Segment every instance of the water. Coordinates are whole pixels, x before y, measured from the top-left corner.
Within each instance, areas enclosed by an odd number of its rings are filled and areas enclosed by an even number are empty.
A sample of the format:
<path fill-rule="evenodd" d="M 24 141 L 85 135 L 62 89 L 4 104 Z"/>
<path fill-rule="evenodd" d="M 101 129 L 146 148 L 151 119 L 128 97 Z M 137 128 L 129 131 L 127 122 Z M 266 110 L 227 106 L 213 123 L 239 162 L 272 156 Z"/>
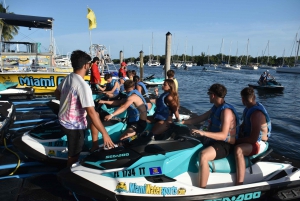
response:
<path fill-rule="evenodd" d="M 284 91 L 281 93 L 263 93 L 256 91 L 256 100 L 262 103 L 269 113 L 272 123 L 272 135 L 269 141 L 271 147 L 275 153 L 293 159 L 300 160 L 299 150 L 300 142 L 300 88 L 300 74 L 276 73 L 276 70 L 270 70 L 270 72 L 276 79 L 280 83 L 285 87 Z M 211 68 L 211 71 L 202 71 L 202 67 L 194 66 L 187 71 L 180 69 L 173 69 L 175 72 L 175 76 L 178 81 L 179 89 L 180 104 L 186 107 L 195 113 L 201 114 L 209 110 L 212 106 L 209 102 L 207 91 L 210 86 L 215 83 L 219 83 L 225 85 L 228 91 L 224 101 L 233 104 L 241 117 L 244 107 L 241 102 L 240 91 L 249 84 L 256 84 L 256 82 L 264 70 L 265 69 L 253 70 L 239 70 L 241 71 L 224 70 L 217 68 L 216 70 Z M 144 77 L 155 74 L 155 77 L 164 77 L 164 70 L 160 67 L 144 67 Z M 139 76 L 139 71 L 135 68 L 129 66 L 129 69 L 133 69 L 137 71 Z"/>

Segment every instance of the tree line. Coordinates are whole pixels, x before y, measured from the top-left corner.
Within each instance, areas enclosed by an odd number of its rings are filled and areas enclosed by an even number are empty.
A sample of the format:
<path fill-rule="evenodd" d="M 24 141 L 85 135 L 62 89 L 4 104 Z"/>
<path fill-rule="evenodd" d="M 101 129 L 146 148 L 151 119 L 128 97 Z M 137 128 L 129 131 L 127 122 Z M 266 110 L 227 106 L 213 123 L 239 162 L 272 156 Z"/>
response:
<path fill-rule="evenodd" d="M 248 56 L 248 62 L 247 59 L 247 55 L 235 56 L 224 55 L 224 54 L 211 55 L 207 56 L 203 51 L 200 55 L 191 56 L 182 54 L 183 55 L 173 55 L 171 58 L 171 63 L 175 61 L 190 61 L 197 64 L 197 66 L 202 66 L 205 64 L 216 64 L 227 63 L 231 65 L 238 64 L 244 65 L 249 64 L 262 64 L 272 66 L 281 66 L 283 65 L 294 66 L 295 62 L 295 57 L 288 57 L 266 56 L 254 57 Z M 158 58 L 159 62 L 163 65 L 165 64 L 165 55 L 154 55 L 154 58 Z M 126 63 L 130 62 L 134 62 L 135 63 L 140 60 L 140 58 L 130 57 L 124 59 Z M 149 60 L 149 55 L 145 55 L 143 59 L 144 63 L 147 63 Z M 118 63 L 121 61 L 118 59 L 113 59 L 114 63 Z M 223 56 L 223 60 L 222 62 L 222 58 Z"/>

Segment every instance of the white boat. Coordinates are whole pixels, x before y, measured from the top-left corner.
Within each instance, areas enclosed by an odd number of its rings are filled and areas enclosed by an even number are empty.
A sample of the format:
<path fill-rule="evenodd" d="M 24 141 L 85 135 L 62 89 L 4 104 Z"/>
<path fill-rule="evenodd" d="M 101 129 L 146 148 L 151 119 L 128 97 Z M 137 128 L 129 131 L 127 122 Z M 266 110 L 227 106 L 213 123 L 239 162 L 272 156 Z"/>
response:
<path fill-rule="evenodd" d="M 183 63 L 182 61 L 174 61 L 171 66 L 178 69 L 182 67 Z"/>
<path fill-rule="evenodd" d="M 241 66 L 242 65 L 237 64 L 233 65 L 234 66 L 227 64 L 226 64 L 220 68 L 223 68 L 221 69 L 230 70 L 240 70 Z"/>
<path fill-rule="evenodd" d="M 145 64 L 150 67 L 155 67 L 160 66 L 160 63 L 156 60 L 150 60 Z"/>
<path fill-rule="evenodd" d="M 258 66 L 256 65 L 242 65 L 240 69 L 254 70 L 258 70 Z"/>
<path fill-rule="evenodd" d="M 254 70 L 258 70 L 258 66 L 255 64 L 248 64 L 248 59 L 249 57 L 248 52 L 249 40 L 248 38 L 247 49 L 247 54 L 246 65 L 242 65 L 241 68 L 241 69 Z"/>
<path fill-rule="evenodd" d="M 261 69 L 277 69 L 277 67 L 276 66 L 272 66 L 261 64 L 263 65 L 259 65 L 258 68 Z"/>
<path fill-rule="evenodd" d="M 137 61 L 135 65 L 137 66 L 135 67 L 140 67 L 141 63 L 140 61 Z M 141 65 L 144 66 L 144 63 Z"/>
<path fill-rule="evenodd" d="M 277 73 L 291 73 L 300 74 L 300 64 L 295 65 L 297 66 L 291 67 L 278 67 L 276 70 Z"/>
<path fill-rule="evenodd" d="M 281 73 L 289 73 L 300 74 L 300 61 L 298 60 L 298 56 L 299 52 L 300 42 L 298 38 L 297 40 L 297 33 L 296 36 L 296 43 L 298 43 L 297 52 L 295 58 L 295 66 L 293 67 L 281 67 L 276 69 L 276 72 Z"/>
<path fill-rule="evenodd" d="M 71 67 L 72 69 L 70 57 L 70 53 L 66 54 L 68 55 L 59 55 L 55 57 L 54 61 L 56 66 L 67 67 Z"/>

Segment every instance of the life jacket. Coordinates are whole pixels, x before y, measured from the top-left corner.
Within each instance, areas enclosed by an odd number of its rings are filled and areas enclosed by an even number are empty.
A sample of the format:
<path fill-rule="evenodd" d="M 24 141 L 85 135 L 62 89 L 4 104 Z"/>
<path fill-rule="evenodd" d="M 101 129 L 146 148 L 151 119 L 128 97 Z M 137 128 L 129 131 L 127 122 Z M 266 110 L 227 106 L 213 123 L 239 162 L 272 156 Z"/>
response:
<path fill-rule="evenodd" d="M 266 75 L 263 73 L 260 77 L 259 81 L 263 81 L 265 79 Z"/>
<path fill-rule="evenodd" d="M 142 95 L 145 97 L 149 98 L 148 91 L 144 83 L 139 81 L 139 82 L 136 83 L 136 88 L 138 84 L 140 86 L 142 87 Z"/>
<path fill-rule="evenodd" d="M 135 122 L 139 120 L 140 113 L 138 109 L 133 105 L 135 104 L 131 104 L 127 109 L 128 122 Z M 148 109 L 147 104 L 145 100 L 138 90 L 134 89 L 136 90 L 133 90 L 128 93 L 127 92 L 127 97 L 129 97 L 133 94 L 135 94 L 139 96 L 142 100 L 146 108 L 146 112 Z"/>
<path fill-rule="evenodd" d="M 236 139 L 238 138 L 239 128 L 239 120 L 238 115 L 235 109 L 231 104 L 225 103 L 224 104 L 218 107 L 217 107 L 214 105 L 211 109 L 210 120 L 211 118 L 211 125 L 209 126 L 209 130 L 212 132 L 220 132 L 221 130 L 221 125 L 222 127 L 221 120 L 221 113 L 223 110 L 228 108 L 232 110 L 234 113 L 236 121 L 236 131 L 235 135 L 234 135 Z M 227 138 L 223 141 L 227 142 L 231 136 L 229 131 Z"/>
<path fill-rule="evenodd" d="M 272 129 L 271 125 L 271 121 L 269 116 L 266 110 L 262 104 L 258 102 L 257 101 L 256 105 L 255 105 L 250 108 L 245 108 L 243 112 L 243 119 L 244 123 L 243 132 L 245 137 L 249 136 L 251 131 L 251 123 L 250 119 L 253 112 L 257 110 L 261 111 L 264 115 L 265 115 L 268 129 L 267 136 L 270 137 L 271 135 L 271 129 Z M 260 132 L 257 142 L 261 141 L 263 135 L 261 131 Z"/>
<path fill-rule="evenodd" d="M 106 91 L 108 91 L 112 90 L 114 86 L 117 81 L 116 79 L 112 79 L 112 81 L 111 82 L 106 84 Z M 117 88 L 116 89 L 113 93 L 115 94 L 119 94 L 119 90 L 121 89 Z"/>
<path fill-rule="evenodd" d="M 160 98 L 157 98 L 156 102 L 156 106 L 154 116 L 155 119 L 163 120 L 167 120 L 169 115 L 169 107 L 165 104 L 164 100 L 169 94 L 169 92 L 165 92 L 158 97 Z"/>

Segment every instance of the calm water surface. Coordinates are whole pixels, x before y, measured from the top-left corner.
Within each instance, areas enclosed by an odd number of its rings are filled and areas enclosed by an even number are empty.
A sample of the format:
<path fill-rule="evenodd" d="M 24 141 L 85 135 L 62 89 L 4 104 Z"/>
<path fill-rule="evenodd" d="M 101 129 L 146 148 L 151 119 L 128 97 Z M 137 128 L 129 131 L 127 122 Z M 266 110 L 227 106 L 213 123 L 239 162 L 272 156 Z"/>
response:
<path fill-rule="evenodd" d="M 265 93 L 256 91 L 256 100 L 262 103 L 269 113 L 272 123 L 272 135 L 269 141 L 270 145 L 274 152 L 280 155 L 300 161 L 299 149 L 300 143 L 300 74 L 296 74 L 276 73 L 276 71 L 271 69 L 270 72 L 285 88 L 282 93 Z M 188 70 L 178 69 L 173 69 L 179 84 L 179 90 L 180 104 L 186 107 L 195 113 L 202 114 L 212 107 L 212 106 L 209 102 L 207 91 L 210 86 L 215 83 L 219 83 L 225 85 L 228 91 L 225 100 L 235 106 L 235 107 L 241 118 L 244 107 L 242 104 L 240 96 L 240 91 L 250 83 L 254 84 L 257 81 L 264 69 L 254 70 L 224 70 L 217 68 L 216 70 L 212 68 L 208 71 L 202 71 L 202 67 L 194 66 Z M 164 70 L 160 67 L 144 67 L 144 78 L 154 73 L 156 77 L 164 77 Z M 134 69 L 139 73 L 136 67 L 129 67 L 129 69 Z"/>

